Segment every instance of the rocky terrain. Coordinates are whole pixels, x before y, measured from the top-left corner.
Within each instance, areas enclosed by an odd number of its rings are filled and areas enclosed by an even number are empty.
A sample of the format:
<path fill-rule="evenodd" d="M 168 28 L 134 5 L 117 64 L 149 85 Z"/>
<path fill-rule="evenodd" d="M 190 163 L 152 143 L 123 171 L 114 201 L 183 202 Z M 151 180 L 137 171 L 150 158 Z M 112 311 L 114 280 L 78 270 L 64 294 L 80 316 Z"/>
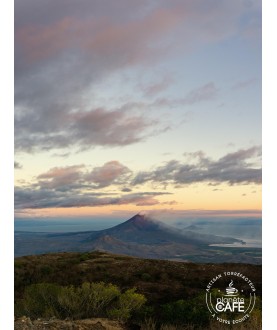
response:
<path fill-rule="evenodd" d="M 29 318 L 24 316 L 15 320 L 15 324 L 14 329 L 17 330 L 54 330 L 58 329 L 63 330 L 122 330 L 127 329 L 118 322 L 105 319 L 101 319 L 97 318 L 93 319 L 79 320 L 71 321 L 73 320 L 58 320 L 54 318 L 48 319 L 38 319 L 33 321 Z"/>

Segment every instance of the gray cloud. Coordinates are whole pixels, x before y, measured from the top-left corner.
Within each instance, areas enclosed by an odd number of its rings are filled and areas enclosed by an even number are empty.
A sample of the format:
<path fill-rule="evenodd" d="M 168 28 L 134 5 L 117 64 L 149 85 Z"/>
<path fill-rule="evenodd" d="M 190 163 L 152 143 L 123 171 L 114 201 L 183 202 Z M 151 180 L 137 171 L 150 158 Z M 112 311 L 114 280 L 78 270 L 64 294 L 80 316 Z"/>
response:
<path fill-rule="evenodd" d="M 247 88 L 250 86 L 251 86 L 257 82 L 257 79 L 255 78 L 251 78 L 246 80 L 240 81 L 236 83 L 231 87 L 233 91 L 234 90 L 239 90 Z"/>
<path fill-rule="evenodd" d="M 149 136 L 149 132 L 157 122 L 144 117 L 117 109 L 108 109 L 104 106 L 100 109 L 93 108 L 90 102 L 95 85 L 102 83 L 109 76 L 130 67 L 135 68 L 152 68 L 156 63 L 172 54 L 179 54 L 196 45 L 220 40 L 253 28 L 253 18 L 257 17 L 260 7 L 256 2 L 251 1 L 247 4 L 243 1 L 235 2 L 227 0 L 211 2 L 208 7 L 205 0 L 197 1 L 172 1 L 118 0 L 115 5 L 114 1 L 82 0 L 61 0 L 55 1 L 15 0 L 15 150 L 30 152 L 60 148 L 75 147 L 79 149 L 97 146 L 123 146 L 138 142 Z M 213 98 L 217 91 L 212 82 L 190 92 L 182 101 L 188 105 Z M 145 93 L 156 94 L 166 88 L 167 81 L 161 81 L 154 86 L 149 86 Z M 182 40 L 182 47 L 175 47 L 176 40 Z M 243 27 L 237 24 L 243 16 Z M 170 37 L 174 34 L 175 38 L 173 45 Z M 103 123 L 107 120 L 107 126 Z"/>
<path fill-rule="evenodd" d="M 247 184 L 252 183 L 257 184 L 261 184 L 261 168 L 256 164 L 261 156 L 261 147 L 253 147 L 248 149 L 241 149 L 236 152 L 230 153 L 217 160 L 212 160 L 205 156 L 204 152 L 200 152 L 185 154 L 188 160 L 185 164 L 175 160 L 167 162 L 165 165 L 157 167 L 157 168 L 151 171 L 139 172 L 134 178 L 132 183 L 135 185 L 142 184 L 148 182 L 154 182 L 164 184 L 174 183 L 175 184 L 191 184 L 199 182 L 207 182 L 212 184 L 227 183 L 231 185 L 236 184 Z"/>
<path fill-rule="evenodd" d="M 168 88 L 173 82 L 173 80 L 171 76 L 170 75 L 166 75 L 159 81 L 155 83 L 147 85 L 140 85 L 140 88 L 145 95 L 148 96 L 154 96 L 160 93 Z"/>
<path fill-rule="evenodd" d="M 66 158 L 70 156 L 70 152 L 65 152 L 67 153 L 55 153 L 51 155 L 53 157 Z"/>
<path fill-rule="evenodd" d="M 75 207 L 131 204 L 139 206 L 147 206 L 159 204 L 173 205 L 176 201 L 159 202 L 158 196 L 171 194 L 165 191 L 166 185 L 182 186 L 201 182 L 205 182 L 212 186 L 222 183 L 226 183 L 230 185 L 241 184 L 261 184 L 261 170 L 260 165 L 261 147 L 254 146 L 248 149 L 243 149 L 225 155 L 217 160 L 213 160 L 205 155 L 202 151 L 184 154 L 186 162 L 172 160 L 149 171 L 134 173 L 126 166 L 117 161 L 111 161 L 90 170 L 85 165 L 78 165 L 63 167 L 56 167 L 37 176 L 35 183 L 15 188 L 15 205 L 17 209 L 29 209 L 59 207 Z M 158 191 L 131 193 L 131 187 L 147 183 L 153 183 L 163 186 L 163 191 Z M 109 192 L 108 187 L 114 187 Z M 100 192 L 99 188 L 106 189 Z"/>
<path fill-rule="evenodd" d="M 14 169 L 22 169 L 22 166 L 19 162 L 15 161 L 14 162 Z"/>
<path fill-rule="evenodd" d="M 83 207 L 88 206 L 120 205 L 131 204 L 139 206 L 155 205 L 161 203 L 155 198 L 161 195 L 168 195 L 169 193 L 161 191 L 132 193 L 130 188 L 124 187 L 116 192 L 112 191 L 99 191 L 100 188 L 106 188 L 112 186 L 121 186 L 130 183 L 132 173 L 130 169 L 117 161 L 110 161 L 101 166 L 95 167 L 90 170 L 83 165 L 77 165 L 62 167 L 55 167 L 37 176 L 34 183 L 20 187 L 15 187 L 15 206 L 16 210 L 29 209 L 58 208 Z"/>
<path fill-rule="evenodd" d="M 37 178 L 38 180 L 38 184 L 40 187 L 52 189 L 60 189 L 64 187 L 68 188 L 70 186 L 75 184 L 80 181 L 82 175 L 81 169 L 85 167 L 82 165 L 76 165 L 74 166 L 60 167 L 56 167 L 49 170 L 48 172 L 40 174 Z"/>
<path fill-rule="evenodd" d="M 110 161 L 105 164 L 101 167 L 97 167 L 95 168 L 89 173 L 85 176 L 85 178 L 88 182 L 92 182 L 96 184 L 97 184 L 97 188 L 101 188 L 109 186 L 112 184 L 123 184 L 128 181 L 129 178 L 131 174 L 131 170 L 117 161 Z"/>
<path fill-rule="evenodd" d="M 42 112 L 36 120 L 34 113 L 27 113 L 21 116 L 15 118 L 15 129 L 17 132 L 15 144 L 17 150 L 30 151 L 35 151 L 39 149 L 47 150 L 57 148 L 63 148 L 76 146 L 80 148 L 85 149 L 99 145 L 106 146 L 122 146 L 138 142 L 144 139 L 150 133 L 146 130 L 151 126 L 155 124 L 155 122 L 138 115 L 133 115 L 124 110 L 114 110 L 96 109 L 88 111 L 68 112 L 62 109 L 60 113 L 53 113 L 53 117 L 50 112 Z"/>
<path fill-rule="evenodd" d="M 120 190 L 123 192 L 130 192 L 133 190 L 131 189 L 126 187 Z"/>
<path fill-rule="evenodd" d="M 104 146 L 122 146 L 138 142 L 149 135 L 146 130 L 157 123 L 139 115 L 132 114 L 130 109 L 109 109 L 103 108 L 89 109 L 89 101 L 95 84 L 100 82 L 115 71 L 153 60 L 162 55 L 163 51 L 157 47 L 149 47 L 150 41 L 162 38 L 180 22 L 180 16 L 175 9 L 162 10 L 158 8 L 150 10 L 144 7 L 145 3 L 141 2 L 140 6 L 146 10 L 144 15 L 139 15 L 135 20 L 130 22 L 127 16 L 117 10 L 112 14 L 110 10 L 113 6 L 109 3 L 103 4 L 96 1 L 91 2 L 83 1 L 76 6 L 76 2 L 66 3 L 65 8 L 59 3 L 52 14 L 49 10 L 53 5 L 39 4 L 49 14 L 45 16 L 33 1 L 26 1 L 23 8 L 20 3 L 16 3 L 15 60 L 15 144 L 16 150 L 31 152 L 43 149 L 65 148 L 75 146 L 79 148 L 90 148 L 97 145 Z M 30 15 L 26 8 L 30 10 L 35 15 Z M 130 13 L 133 8 L 129 6 Z M 37 15 L 43 20 L 38 20 Z M 38 9 L 38 14 L 34 8 Z"/>
<path fill-rule="evenodd" d="M 210 82 L 206 84 L 195 89 L 190 91 L 183 100 L 180 101 L 181 103 L 191 105 L 200 102 L 213 99 L 215 98 L 218 92 L 218 90 L 213 82 Z"/>
<path fill-rule="evenodd" d="M 205 182 L 212 186 L 215 186 L 221 183 L 226 183 L 230 185 L 239 184 L 261 184 L 261 170 L 260 165 L 261 151 L 261 147 L 255 146 L 248 149 L 242 149 L 228 154 L 216 160 L 207 157 L 203 151 L 199 151 L 190 153 L 184 153 L 185 161 L 175 160 L 171 160 L 162 165 L 155 167 L 149 171 L 134 172 L 123 164 L 116 160 L 110 161 L 100 166 L 89 169 L 83 165 L 78 165 L 63 167 L 55 167 L 37 177 L 37 182 L 33 184 L 34 188 L 40 187 L 42 189 L 53 189 L 59 191 L 79 190 L 86 189 L 91 190 L 109 187 L 114 185 L 120 188 L 122 192 L 131 192 L 132 186 L 141 185 L 149 182 L 156 183 L 163 186 L 164 188 L 168 185 L 181 185 L 192 184 L 200 182 Z"/>
<path fill-rule="evenodd" d="M 235 152 L 229 153 L 217 160 L 213 160 L 205 155 L 204 151 L 199 151 L 191 153 L 184 153 L 186 161 L 174 160 L 169 161 L 162 165 L 155 167 L 149 171 L 134 172 L 126 166 L 118 161 L 114 160 L 97 167 L 90 169 L 84 165 L 77 165 L 52 168 L 46 172 L 42 173 L 36 177 L 36 182 L 32 184 L 32 189 L 52 189 L 58 191 L 74 191 L 86 189 L 91 190 L 109 187 L 113 185 L 119 187 L 122 192 L 131 192 L 133 186 L 139 185 L 150 182 L 161 184 L 165 186 L 169 184 L 177 185 L 190 184 L 201 182 L 207 182 L 209 185 L 214 186 L 220 183 L 237 184 L 261 184 L 261 170 L 260 165 L 261 151 L 261 147 L 254 146 L 248 149 L 241 149 Z"/>
<path fill-rule="evenodd" d="M 157 216 L 161 220 L 166 219 L 164 220 L 168 221 L 168 219 L 176 217 L 178 220 L 183 219 L 189 219 L 187 220 L 196 219 L 202 219 L 209 218 L 222 221 L 222 219 L 226 219 L 243 218 L 251 220 L 254 219 L 261 218 L 262 216 L 261 210 L 251 209 L 245 210 L 223 210 L 225 209 L 217 210 L 205 210 L 201 209 L 201 210 L 197 209 L 185 210 L 163 209 L 158 210 L 151 210 L 150 215 L 151 213 L 153 217 Z"/>
<path fill-rule="evenodd" d="M 39 188 L 41 189 L 21 188 L 15 188 L 15 206 L 16 210 L 29 209 L 59 208 L 84 207 L 91 207 L 111 205 L 120 205 L 131 204 L 139 206 L 146 205 L 152 205 L 159 204 L 159 201 L 154 197 L 166 194 L 165 192 L 144 192 L 133 194 L 129 194 L 114 196 L 110 194 L 100 193 L 74 193 L 71 191 L 63 192 L 51 189 Z"/>
<path fill-rule="evenodd" d="M 132 173 L 130 169 L 117 161 L 110 161 L 101 166 L 95 167 L 91 170 L 90 170 L 83 165 L 76 165 L 64 167 L 57 167 L 53 168 L 48 171 L 37 176 L 37 182 L 33 184 L 34 188 L 39 187 L 43 189 L 53 189 L 59 191 L 63 191 L 89 189 L 89 190 L 102 188 L 114 185 L 122 185 L 129 181 L 129 179 Z"/>
<path fill-rule="evenodd" d="M 182 98 L 171 99 L 163 97 L 162 98 L 158 98 L 152 102 L 151 106 L 155 107 L 174 107 L 182 105 L 183 106 L 188 106 L 203 102 L 208 101 L 214 100 L 217 96 L 219 91 L 214 82 L 209 82 L 201 86 L 199 86 L 194 89 L 190 91 Z"/>

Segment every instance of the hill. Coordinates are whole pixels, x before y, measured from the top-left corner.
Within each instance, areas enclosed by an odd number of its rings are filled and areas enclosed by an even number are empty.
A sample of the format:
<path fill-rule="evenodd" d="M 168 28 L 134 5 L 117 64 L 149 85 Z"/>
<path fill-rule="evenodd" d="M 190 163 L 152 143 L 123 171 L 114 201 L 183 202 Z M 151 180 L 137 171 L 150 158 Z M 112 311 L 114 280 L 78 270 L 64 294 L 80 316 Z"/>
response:
<path fill-rule="evenodd" d="M 38 255 L 15 258 L 15 303 L 20 302 L 26 289 L 35 284 L 42 283 L 51 283 L 57 285 L 78 287 L 85 282 L 96 283 L 100 282 L 111 283 L 119 287 L 122 292 L 131 288 L 136 288 L 137 292 L 145 296 L 147 300 L 143 313 L 133 317 L 129 329 L 140 329 L 134 326 L 147 318 L 174 323 L 183 322 L 183 314 L 174 314 L 174 304 L 183 300 L 191 323 L 207 322 L 210 318 L 205 302 L 205 290 L 207 285 L 215 275 L 228 271 L 239 272 L 248 276 L 255 285 L 256 293 L 260 300 L 262 293 L 262 271 L 261 266 L 248 264 L 198 264 L 164 260 L 144 259 L 127 256 L 96 251 L 88 253 L 61 253 Z M 171 311 L 173 307 L 173 321 L 162 312 L 166 310 Z M 242 288 L 247 295 L 248 285 L 245 284 Z M 256 307 L 260 310 L 260 306 L 257 301 Z M 251 325 L 249 329 L 254 329 Z"/>
<path fill-rule="evenodd" d="M 203 290 L 212 277 L 216 274 L 226 271 L 234 271 L 248 274 L 256 285 L 258 294 L 261 294 L 261 266 L 248 264 L 203 264 L 187 263 L 175 261 L 161 260 L 145 259 L 107 253 L 98 251 L 87 253 L 58 253 L 20 257 L 15 259 L 15 293 L 17 297 L 20 297 L 26 285 L 29 284 L 46 282 L 67 285 L 69 284 L 78 285 L 85 281 L 93 282 L 98 281 L 110 282 L 115 284 L 122 288 L 135 287 L 141 292 L 147 296 L 150 301 L 164 301 L 181 298 L 185 295 L 192 295 Z"/>

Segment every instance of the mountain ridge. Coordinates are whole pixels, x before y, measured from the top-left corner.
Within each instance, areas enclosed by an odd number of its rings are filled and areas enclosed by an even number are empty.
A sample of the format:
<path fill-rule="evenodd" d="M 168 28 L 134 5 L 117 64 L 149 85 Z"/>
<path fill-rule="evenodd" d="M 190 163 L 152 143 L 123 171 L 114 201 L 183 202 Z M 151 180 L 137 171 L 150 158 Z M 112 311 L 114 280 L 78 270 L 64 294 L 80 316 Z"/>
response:
<path fill-rule="evenodd" d="M 99 250 L 115 253 L 122 253 L 127 255 L 147 258 L 190 261 L 201 262 L 222 262 L 235 261 L 242 262 L 259 263 L 260 259 L 250 255 L 253 251 L 243 250 L 243 253 L 238 254 L 236 250 L 232 249 L 228 251 L 221 248 L 216 248 L 211 244 L 222 244 L 243 243 L 241 240 L 231 237 L 226 237 L 194 232 L 190 230 L 184 231 L 180 231 L 146 215 L 138 213 L 124 222 L 115 226 L 103 230 L 93 231 L 62 233 L 32 233 L 15 233 L 15 255 L 17 256 L 55 252 L 77 252 Z"/>

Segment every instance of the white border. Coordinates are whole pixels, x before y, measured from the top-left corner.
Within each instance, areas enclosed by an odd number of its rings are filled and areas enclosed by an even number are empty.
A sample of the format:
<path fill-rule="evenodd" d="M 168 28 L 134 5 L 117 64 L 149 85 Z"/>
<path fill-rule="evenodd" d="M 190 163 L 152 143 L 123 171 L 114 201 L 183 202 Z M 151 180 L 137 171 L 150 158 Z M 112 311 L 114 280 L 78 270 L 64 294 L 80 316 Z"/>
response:
<path fill-rule="evenodd" d="M 14 92 L 14 77 L 13 73 L 14 67 L 14 41 L 14 25 L 14 6 L 13 1 L 5 1 L 1 3 L 0 28 L 0 36 L 1 44 L 0 61 L 1 65 L 0 70 L 0 88 L 1 92 L 0 101 L 0 148 L 1 152 L 0 171 L 1 220 L 0 235 L 1 270 L 0 291 L 0 328 L 9 330 L 14 328 L 14 311 L 13 307 L 14 303 L 14 270 L 13 266 L 14 262 L 13 237 L 13 210 L 14 206 L 13 201 L 13 164 L 14 160 L 13 151 L 14 125 L 14 108 L 13 104 Z"/>
<path fill-rule="evenodd" d="M 272 329 L 276 323 L 275 317 L 275 302 L 270 300 L 275 276 L 273 268 L 276 259 L 275 236 L 277 232 L 276 227 L 276 194 L 275 190 L 276 184 L 276 168 L 275 157 L 276 153 L 277 130 L 275 116 L 277 109 L 276 99 L 277 95 L 275 81 L 277 74 L 276 62 L 277 56 L 276 34 L 277 26 L 276 21 L 277 3 L 272 0 L 266 0 L 263 5 L 263 293 L 263 329 Z M 13 329 L 13 299 L 14 295 L 13 282 L 13 160 L 13 38 L 13 14 L 14 6 L 13 1 L 4 1 L 1 5 L 0 29 L 1 51 L 0 57 L 1 65 L 0 84 L 1 88 L 0 107 L 0 146 L 1 150 L 0 173 L 1 212 L 0 248 L 1 258 L 0 313 L 1 328 Z"/>
<path fill-rule="evenodd" d="M 276 305 L 274 301 L 273 287 L 275 282 L 276 270 L 276 239 L 277 228 L 276 223 L 276 182 L 276 158 L 277 150 L 276 146 L 277 136 L 277 104 L 276 100 L 277 96 L 276 85 L 277 67 L 276 63 L 277 59 L 277 46 L 275 33 L 277 29 L 276 18 L 276 14 L 277 6 L 276 1 L 268 0 L 263 3 L 263 96 L 263 102 L 262 106 L 263 110 L 263 194 L 263 310 L 263 330 L 276 328 Z"/>

